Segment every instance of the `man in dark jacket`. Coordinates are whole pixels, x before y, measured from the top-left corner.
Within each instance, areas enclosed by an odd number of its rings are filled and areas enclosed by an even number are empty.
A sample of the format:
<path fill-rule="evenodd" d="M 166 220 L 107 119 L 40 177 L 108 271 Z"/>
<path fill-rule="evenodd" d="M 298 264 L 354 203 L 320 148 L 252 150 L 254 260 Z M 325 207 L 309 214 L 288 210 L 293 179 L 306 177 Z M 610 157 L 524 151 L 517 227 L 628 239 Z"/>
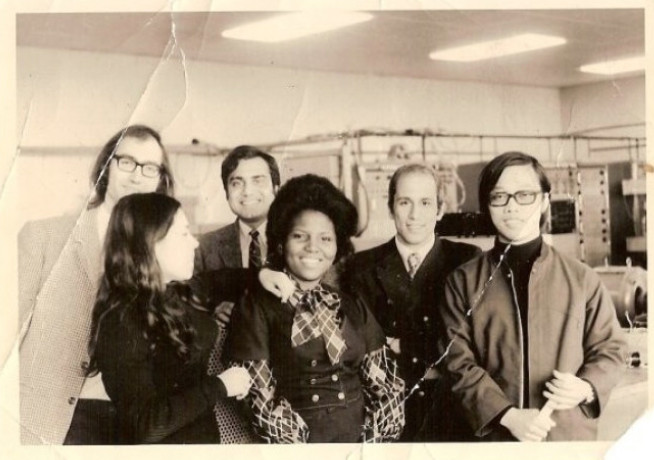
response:
<path fill-rule="evenodd" d="M 349 263 L 341 282 L 344 289 L 360 297 L 372 311 L 384 331 L 388 345 L 396 355 L 408 392 L 406 403 L 406 424 L 401 441 L 447 441 L 460 439 L 462 427 L 455 422 L 460 414 L 451 404 L 450 393 L 432 364 L 437 361 L 435 320 L 438 300 L 442 293 L 445 278 L 452 270 L 482 252 L 475 246 L 441 239 L 433 232 L 439 216 L 438 182 L 432 169 L 419 163 L 399 167 L 390 180 L 388 205 L 396 227 L 396 236 L 386 243 L 355 255 Z M 425 424 L 425 418 L 431 411 L 429 418 Z"/>

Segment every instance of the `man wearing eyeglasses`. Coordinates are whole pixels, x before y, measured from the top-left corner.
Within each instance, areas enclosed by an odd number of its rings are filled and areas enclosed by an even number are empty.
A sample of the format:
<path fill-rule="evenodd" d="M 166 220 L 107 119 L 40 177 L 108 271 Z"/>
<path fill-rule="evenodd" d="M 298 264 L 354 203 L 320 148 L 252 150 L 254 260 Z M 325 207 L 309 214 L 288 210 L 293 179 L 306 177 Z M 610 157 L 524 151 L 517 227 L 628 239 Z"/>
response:
<path fill-rule="evenodd" d="M 144 125 L 132 125 L 121 130 L 109 139 L 96 158 L 91 174 L 92 195 L 85 208 L 78 213 L 29 222 L 23 228 L 18 237 L 19 319 L 22 328 L 20 350 L 20 412 L 21 440 L 23 444 L 113 444 L 113 407 L 104 390 L 100 376 L 86 378 L 87 350 L 93 307 L 102 268 L 101 251 L 112 208 L 120 198 L 135 193 L 157 192 L 172 195 L 174 186 L 166 152 L 156 131 Z"/>
<path fill-rule="evenodd" d="M 401 167 L 394 173 L 389 184 L 388 207 L 396 229 L 395 237 L 382 245 L 354 255 L 341 281 L 345 290 L 362 299 L 371 310 L 385 333 L 388 345 L 397 359 L 401 375 L 411 392 L 405 402 L 406 424 L 400 440 L 404 442 L 454 440 L 456 425 L 456 414 L 440 415 L 447 411 L 451 412 L 446 400 L 447 396 L 438 373 L 431 365 L 437 360 L 435 341 L 435 318 L 438 298 L 441 294 L 444 280 L 451 271 L 480 252 L 476 246 L 441 239 L 434 232 L 439 213 L 438 182 L 432 169 L 422 164 L 410 164 Z M 432 409 L 440 414 L 422 429 L 426 417 Z"/>
<path fill-rule="evenodd" d="M 472 432 L 482 441 L 549 441 L 596 440 L 598 420 L 614 387 L 625 367 L 623 361 L 624 339 L 610 295 L 595 272 L 591 268 L 559 251 L 542 240 L 541 227 L 548 208 L 551 185 L 543 167 L 534 157 L 520 152 L 508 152 L 494 158 L 483 168 L 479 183 L 480 210 L 498 232 L 494 247 L 482 256 L 457 268 L 447 279 L 440 314 L 440 347 L 444 352 L 444 372 L 452 384 L 453 396 L 460 402 Z M 548 409 L 539 417 L 539 408 Z"/>

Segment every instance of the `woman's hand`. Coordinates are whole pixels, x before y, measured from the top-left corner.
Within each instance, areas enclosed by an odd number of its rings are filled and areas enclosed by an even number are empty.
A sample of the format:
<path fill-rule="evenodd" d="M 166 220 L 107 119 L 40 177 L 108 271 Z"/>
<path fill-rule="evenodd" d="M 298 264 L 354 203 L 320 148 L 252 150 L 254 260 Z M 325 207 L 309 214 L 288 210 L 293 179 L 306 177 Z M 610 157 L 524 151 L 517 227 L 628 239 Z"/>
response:
<path fill-rule="evenodd" d="M 266 268 L 262 268 L 259 273 L 259 280 L 264 288 L 278 297 L 284 302 L 286 302 L 296 289 L 295 285 L 285 273 L 276 271 Z"/>
<path fill-rule="evenodd" d="M 594 391 L 590 383 L 570 373 L 564 373 L 554 370 L 553 372 L 554 378 L 545 384 L 548 389 L 542 393 L 553 406 L 554 410 L 566 410 L 575 407 L 584 402 L 591 402 L 594 398 Z"/>
<path fill-rule="evenodd" d="M 228 397 L 232 397 L 236 396 L 237 399 L 242 399 L 247 395 L 252 383 L 250 375 L 246 369 L 242 367 L 230 367 L 219 375 L 218 376 L 221 380 L 226 388 Z"/>
<path fill-rule="evenodd" d="M 227 301 L 223 301 L 218 305 L 214 311 L 214 315 L 220 326 L 224 328 L 229 324 L 230 319 L 235 303 Z"/>
<path fill-rule="evenodd" d="M 524 409 L 510 408 L 500 420 L 500 424 L 506 427 L 512 434 L 516 438 L 520 441 L 525 441 L 540 442 L 545 438 L 550 430 L 555 424 L 551 418 L 547 417 L 538 417 L 539 413 L 539 409 Z"/>
<path fill-rule="evenodd" d="M 400 355 L 401 353 L 400 343 L 400 339 L 392 337 L 386 337 L 386 341 L 387 345 L 396 355 Z"/>

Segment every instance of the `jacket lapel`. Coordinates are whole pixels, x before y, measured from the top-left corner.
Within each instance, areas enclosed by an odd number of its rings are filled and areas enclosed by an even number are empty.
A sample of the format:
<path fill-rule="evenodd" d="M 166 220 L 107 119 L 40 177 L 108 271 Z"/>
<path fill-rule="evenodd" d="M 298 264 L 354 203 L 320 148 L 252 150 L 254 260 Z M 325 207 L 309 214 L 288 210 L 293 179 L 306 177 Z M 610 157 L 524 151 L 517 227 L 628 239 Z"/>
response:
<path fill-rule="evenodd" d="M 443 252 L 443 245 L 440 239 L 436 237 L 434 244 L 430 251 L 428 252 L 415 275 L 413 282 L 416 283 L 421 284 L 429 278 L 438 282 L 442 282 L 443 274 L 445 269 L 446 261 Z"/>
<path fill-rule="evenodd" d="M 401 257 L 396 247 L 394 239 L 385 244 L 383 253 L 379 260 L 376 269 L 377 277 L 388 298 L 395 304 L 402 304 L 406 299 L 410 292 L 410 285 L 411 281 L 405 268 Z"/>
<path fill-rule="evenodd" d="M 76 246 L 79 259 L 84 271 L 92 285 L 97 285 L 101 275 L 102 269 L 102 245 L 99 239 L 97 225 L 97 209 L 86 210 L 85 208 L 81 213 L 73 232 L 73 241 Z"/>
<path fill-rule="evenodd" d="M 224 238 L 218 243 L 221 250 L 222 256 L 227 267 L 243 267 L 240 243 L 240 231 L 237 219 L 230 227 Z"/>

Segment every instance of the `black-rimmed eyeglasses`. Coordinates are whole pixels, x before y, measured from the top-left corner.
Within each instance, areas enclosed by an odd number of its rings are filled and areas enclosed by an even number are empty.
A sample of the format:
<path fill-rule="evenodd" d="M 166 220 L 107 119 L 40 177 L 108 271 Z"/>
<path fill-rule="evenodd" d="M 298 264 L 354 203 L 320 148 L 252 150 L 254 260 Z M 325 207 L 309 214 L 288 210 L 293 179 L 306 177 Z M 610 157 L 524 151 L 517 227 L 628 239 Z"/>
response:
<path fill-rule="evenodd" d="M 141 169 L 141 173 L 144 177 L 151 178 L 156 178 L 161 175 L 162 169 L 160 165 L 151 162 L 141 163 L 129 156 L 114 155 L 114 158 L 117 163 L 118 169 L 125 172 L 134 172 L 138 165 Z"/>
<path fill-rule="evenodd" d="M 541 191 L 517 191 L 514 193 L 498 192 L 494 192 L 489 195 L 489 205 L 495 207 L 501 207 L 506 206 L 512 197 L 518 205 L 530 205 L 534 203 L 536 199 L 536 197 L 542 193 Z"/>

